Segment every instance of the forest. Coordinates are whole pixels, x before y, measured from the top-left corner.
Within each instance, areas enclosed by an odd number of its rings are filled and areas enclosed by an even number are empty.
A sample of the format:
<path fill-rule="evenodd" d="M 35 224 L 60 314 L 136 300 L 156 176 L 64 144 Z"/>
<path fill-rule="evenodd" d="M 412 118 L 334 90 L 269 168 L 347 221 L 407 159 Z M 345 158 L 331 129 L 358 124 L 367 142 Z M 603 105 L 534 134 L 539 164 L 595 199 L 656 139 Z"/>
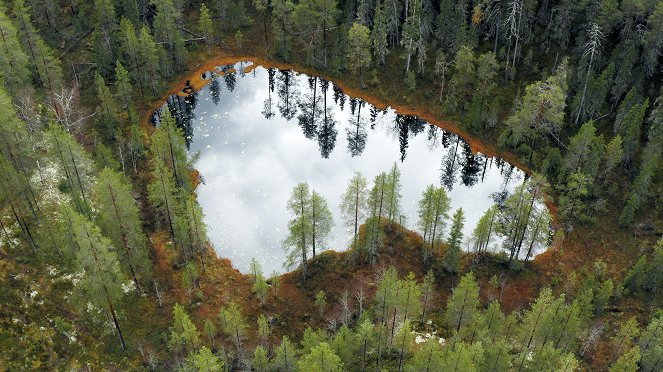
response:
<path fill-rule="evenodd" d="M 663 2 L 645 0 L 1 0 L 0 11 L 0 370 L 311 371 L 663 371 L 663 27 Z M 264 273 L 258 252 L 245 273 L 212 242 L 212 225 L 200 197 L 207 175 L 199 171 L 201 154 L 191 150 L 197 94 L 208 88 L 215 105 L 257 66 L 266 67 L 269 78 L 264 107 L 251 107 L 268 121 L 278 115 L 293 122 L 326 160 L 345 150 L 354 158 L 367 150 L 367 132 L 386 124 L 398 143 L 399 159 L 367 172 L 356 171 L 331 193 L 321 193 L 316 183 L 297 178 L 280 208 L 289 215 L 279 247 L 286 255 L 283 272 Z M 470 226 L 468 209 L 452 206 L 456 176 L 466 185 L 483 181 L 489 158 L 495 158 L 500 173 L 521 169 L 525 176 L 514 188 L 493 193 L 490 207 Z M 415 200 L 404 189 L 405 162 L 420 133 L 454 152 L 439 163 L 440 177 L 417 192 Z M 350 97 L 350 127 L 341 134 L 327 103 L 343 101 Z M 335 225 L 343 226 L 349 246 L 332 246 L 330 239 Z M 394 122 L 379 124 L 375 117 L 389 108 L 395 110 Z M 308 86 L 294 86 L 297 73 L 308 75 Z M 238 71 L 233 65 L 248 60 L 255 64 Z M 250 179 L 261 176 L 239 171 L 234 177 Z M 329 201 L 340 196 L 339 216 Z M 417 211 L 408 221 L 404 211 L 409 205 Z M 348 149 L 334 148 L 345 137 Z"/>

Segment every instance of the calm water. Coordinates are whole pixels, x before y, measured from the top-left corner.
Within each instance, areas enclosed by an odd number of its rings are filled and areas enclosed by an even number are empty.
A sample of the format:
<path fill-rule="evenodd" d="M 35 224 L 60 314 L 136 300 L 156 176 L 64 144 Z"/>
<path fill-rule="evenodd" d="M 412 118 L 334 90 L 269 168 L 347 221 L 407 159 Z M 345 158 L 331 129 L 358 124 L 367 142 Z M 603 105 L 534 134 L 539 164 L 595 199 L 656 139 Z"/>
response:
<path fill-rule="evenodd" d="M 417 205 L 423 190 L 428 184 L 446 185 L 453 209 L 463 207 L 466 216 L 465 233 L 469 236 L 480 216 L 495 202 L 524 181 L 525 174 L 502 160 L 473 153 L 461 138 L 415 117 L 397 115 L 392 109 L 378 110 L 369 104 L 347 96 L 331 83 L 294 72 L 258 67 L 247 73 L 242 72 L 249 63 L 240 63 L 234 66 L 218 67 L 227 74 L 213 77 L 209 72 L 204 76 L 212 81 L 200 91 L 185 98 L 173 95 L 168 101 L 171 111 L 175 112 L 189 139 L 191 154 L 200 153 L 196 166 L 205 182 L 196 190 L 204 212 L 210 238 L 219 256 L 230 258 L 236 268 L 247 273 L 250 259 L 255 256 L 262 264 L 265 272 L 283 271 L 284 254 L 282 244 L 287 232 L 288 214 L 285 207 L 292 188 L 300 182 L 306 182 L 326 198 L 336 224 L 324 248 L 344 251 L 351 240 L 352 232 L 346 231 L 339 209 L 340 199 L 352 174 L 359 170 L 370 182 L 379 172 L 388 171 L 395 161 L 402 172 L 402 213 L 406 227 L 417 228 Z"/>

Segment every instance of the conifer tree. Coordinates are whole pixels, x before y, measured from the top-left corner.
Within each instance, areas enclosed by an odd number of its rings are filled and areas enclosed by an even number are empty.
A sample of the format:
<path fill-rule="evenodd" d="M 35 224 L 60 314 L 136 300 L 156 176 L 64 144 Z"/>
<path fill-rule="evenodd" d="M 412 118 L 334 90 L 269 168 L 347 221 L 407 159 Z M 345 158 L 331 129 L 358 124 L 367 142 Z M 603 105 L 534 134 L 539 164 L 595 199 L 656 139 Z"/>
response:
<path fill-rule="evenodd" d="M 343 370 L 343 365 L 340 359 L 332 350 L 328 343 L 323 342 L 311 349 L 310 353 L 303 355 L 297 364 L 300 371 L 317 371 L 340 372 Z"/>
<path fill-rule="evenodd" d="M 136 63 L 144 67 L 141 76 L 145 76 L 146 81 L 152 89 L 152 93 L 156 94 L 161 76 L 160 73 L 163 71 L 168 71 L 171 65 L 167 63 L 161 64 L 159 56 L 163 53 L 159 46 L 155 42 L 147 26 L 143 26 L 138 40 L 138 55 L 139 59 Z"/>
<path fill-rule="evenodd" d="M 191 352 L 195 352 L 200 346 L 200 339 L 198 330 L 183 307 L 178 303 L 176 303 L 173 308 L 173 323 L 170 329 L 170 336 L 168 342 L 168 347 L 182 358 L 187 354 Z"/>
<path fill-rule="evenodd" d="M 463 327 L 473 323 L 478 315 L 477 308 L 479 304 L 479 287 L 472 272 L 464 275 L 457 286 L 453 289 L 453 293 L 446 306 L 445 318 L 448 325 L 457 332 Z"/>
<path fill-rule="evenodd" d="M 355 172 L 353 176 L 349 181 L 348 186 L 344 194 L 342 195 L 340 207 L 342 215 L 345 221 L 346 226 L 354 231 L 353 240 L 353 246 L 356 248 L 358 236 L 358 231 L 360 223 L 365 217 L 367 206 L 367 181 L 360 172 Z"/>
<path fill-rule="evenodd" d="M 297 371 L 297 352 L 296 348 L 289 340 L 287 336 L 283 336 L 282 341 L 275 351 L 275 355 L 272 362 L 274 369 L 285 372 L 293 372 Z"/>
<path fill-rule="evenodd" d="M 41 85 L 51 94 L 55 93 L 61 86 L 62 82 L 62 72 L 59 60 L 54 56 L 52 51 L 38 34 L 30 19 L 30 12 L 24 0 L 15 0 L 13 10 L 16 20 L 19 38 L 23 43 L 27 54 L 31 63 L 37 72 L 37 78 Z"/>
<path fill-rule="evenodd" d="M 115 80 L 117 88 L 116 89 L 116 100 L 122 103 L 122 108 L 125 112 L 129 113 L 132 108 L 132 101 L 133 88 L 131 84 L 131 80 L 128 72 L 119 60 L 117 59 L 115 69 Z"/>
<path fill-rule="evenodd" d="M 177 24 L 180 21 L 181 15 L 179 11 L 175 6 L 172 0 L 156 0 L 152 2 L 156 8 L 156 15 L 153 22 L 154 32 L 155 38 L 166 46 L 167 52 L 174 64 L 175 69 L 179 71 L 183 68 L 187 57 L 187 52 L 184 40 Z"/>
<path fill-rule="evenodd" d="M 114 249 L 110 241 L 102 235 L 98 227 L 82 215 L 66 208 L 63 213 L 71 222 L 71 233 L 78 249 L 76 253 L 77 263 L 85 275 L 77 286 L 83 293 L 88 301 L 100 308 L 108 308 L 119 337 L 122 348 L 126 348 L 124 337 L 116 315 L 115 306 L 122 296 L 122 278 L 117 257 L 113 251 Z"/>
<path fill-rule="evenodd" d="M 370 48 L 371 44 L 370 31 L 365 25 L 355 22 L 349 30 L 348 35 L 349 46 L 348 47 L 348 68 L 354 73 L 359 73 L 361 84 L 364 88 L 363 71 L 370 67 L 372 58 Z"/>
<path fill-rule="evenodd" d="M 0 78 L 8 89 L 15 89 L 18 87 L 24 87 L 30 85 L 30 74 L 28 57 L 20 43 L 17 30 L 6 13 L 6 9 L 0 5 Z"/>
<path fill-rule="evenodd" d="M 152 169 L 150 181 L 148 185 L 148 198 L 150 202 L 155 209 L 160 220 L 165 222 L 169 230 L 172 239 L 175 239 L 175 244 L 178 244 L 175 228 L 175 221 L 177 213 L 181 208 L 180 203 L 177 197 L 178 193 L 171 170 L 164 164 L 162 160 L 154 156 L 151 160 L 151 165 Z"/>
<path fill-rule="evenodd" d="M 99 221 L 99 225 L 104 233 L 118 250 L 122 265 L 126 267 L 131 275 L 138 290 L 140 291 L 139 276 L 144 280 L 149 279 L 150 263 L 145 234 L 142 229 L 138 206 L 132 194 L 131 186 L 127 182 L 120 174 L 106 167 L 99 175 L 94 190 L 95 202 Z"/>
<path fill-rule="evenodd" d="M 206 45 L 208 57 L 210 54 L 210 49 L 211 45 L 214 41 L 214 29 L 212 25 L 212 19 L 208 9 L 204 3 L 200 7 L 200 13 L 198 23 L 198 29 L 200 33 L 204 39 Z"/>
<path fill-rule="evenodd" d="M 373 22 L 373 26 L 371 30 L 371 38 L 372 50 L 375 62 L 382 66 L 385 62 L 386 56 L 388 53 L 388 30 L 387 21 L 388 17 L 385 8 L 385 0 L 377 0 Z"/>
<path fill-rule="evenodd" d="M 252 360 L 253 368 L 258 372 L 267 372 L 268 370 L 269 361 L 267 352 L 263 346 L 257 346 L 254 351 L 254 355 Z"/>
<path fill-rule="evenodd" d="M 450 201 L 443 187 L 436 188 L 434 185 L 429 185 L 423 193 L 422 198 L 419 202 L 418 223 L 420 231 L 423 231 L 424 245 L 424 258 L 429 259 L 442 239 L 448 217 L 448 212 L 450 208 Z"/>
<path fill-rule="evenodd" d="M 316 257 L 316 247 L 325 244 L 325 241 L 334 225 L 333 217 L 327 206 L 326 199 L 320 195 L 317 191 L 312 190 L 311 194 L 310 209 L 311 233 L 311 245 L 313 257 Z"/>
<path fill-rule="evenodd" d="M 220 372 L 225 371 L 225 366 L 222 360 L 218 356 L 214 355 L 210 349 L 204 346 L 197 351 L 198 352 L 188 354 L 182 371 L 191 372 Z"/>
<path fill-rule="evenodd" d="M 431 338 L 423 344 L 423 347 L 415 350 L 412 357 L 405 366 L 405 371 L 427 371 L 425 372 L 439 371 L 443 370 L 443 353 L 438 341 L 434 338 Z"/>
<path fill-rule="evenodd" d="M 151 138 L 150 152 L 170 168 L 177 185 L 188 190 L 192 189 L 191 181 L 188 175 L 188 162 L 184 135 L 182 130 L 177 125 L 175 119 L 168 108 L 164 108 L 160 116 L 160 121 L 159 125 L 152 135 Z"/>
<path fill-rule="evenodd" d="M 452 218 L 452 225 L 449 236 L 448 245 L 443 258 L 445 269 L 454 273 L 458 271 L 461 254 L 461 247 L 463 239 L 464 215 L 462 208 L 459 208 L 454 214 Z"/>
<path fill-rule="evenodd" d="M 218 315 L 222 330 L 235 345 L 239 354 L 242 355 L 242 342 L 246 336 L 246 331 L 247 327 L 246 320 L 239 306 L 235 302 L 231 302 L 227 305 L 222 307 Z"/>
<path fill-rule="evenodd" d="M 304 183 L 299 183 L 293 190 L 290 198 L 287 207 L 293 217 L 288 223 L 289 233 L 283 244 L 285 249 L 288 254 L 286 266 L 290 268 L 295 267 L 298 263 L 303 269 L 304 277 L 306 274 L 306 265 L 311 244 L 309 239 L 311 234 L 312 226 L 309 210 L 310 210 L 311 198 L 308 184 Z"/>
<path fill-rule="evenodd" d="M 99 121 L 102 126 L 108 134 L 113 133 L 120 124 L 120 118 L 117 103 L 114 96 L 106 84 L 104 79 L 98 72 L 95 76 L 95 82 L 97 97 L 99 104 L 99 110 L 100 114 Z"/>
<path fill-rule="evenodd" d="M 401 193 L 402 185 L 400 179 L 402 175 L 395 162 L 386 177 L 384 194 L 385 212 L 385 216 L 390 221 L 394 221 L 400 215 L 401 205 Z"/>
<path fill-rule="evenodd" d="M 92 176 L 91 161 L 89 155 L 81 145 L 68 133 L 60 126 L 56 124 L 50 124 L 48 131 L 49 153 L 59 164 L 64 174 L 64 178 L 68 187 L 68 191 L 71 196 L 74 207 L 79 213 L 85 214 L 89 213 L 89 199 L 91 180 Z"/>

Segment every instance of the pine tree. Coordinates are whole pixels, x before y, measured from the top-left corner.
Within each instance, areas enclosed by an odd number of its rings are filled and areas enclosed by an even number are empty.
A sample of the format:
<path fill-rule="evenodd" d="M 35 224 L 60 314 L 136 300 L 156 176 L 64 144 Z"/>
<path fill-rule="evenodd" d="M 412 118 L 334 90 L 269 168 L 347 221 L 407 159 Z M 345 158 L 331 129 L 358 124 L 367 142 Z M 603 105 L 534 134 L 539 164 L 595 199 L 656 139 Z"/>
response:
<path fill-rule="evenodd" d="M 298 368 L 302 371 L 339 372 L 343 370 L 343 365 L 340 359 L 332 350 L 328 343 L 323 342 L 311 349 L 310 353 L 303 355 L 297 364 Z"/>
<path fill-rule="evenodd" d="M 458 51 L 453 62 L 453 66 L 454 74 L 449 83 L 449 91 L 447 95 L 447 106 L 452 110 L 463 112 L 464 108 L 462 104 L 470 101 L 470 97 L 474 92 L 475 80 L 477 76 L 476 71 L 476 58 L 471 49 L 467 46 L 463 46 Z"/>
<path fill-rule="evenodd" d="M 119 112 L 115 98 L 106 84 L 104 79 L 98 72 L 95 76 L 95 83 L 100 115 L 98 121 L 108 134 L 113 133 L 120 124 L 120 117 Z"/>
<path fill-rule="evenodd" d="M 120 54 L 119 56 L 127 67 L 133 81 L 138 83 L 141 93 L 144 93 L 145 86 L 150 80 L 150 76 L 145 76 L 143 64 L 141 60 L 141 49 L 148 47 L 145 45 L 140 45 L 134 24 L 126 18 L 122 18 L 119 27 L 119 48 Z M 147 56 L 144 52 L 143 56 Z M 146 60 L 146 63 L 151 62 Z M 150 56 L 153 58 L 156 56 Z"/>
<path fill-rule="evenodd" d="M 119 60 L 117 60 L 115 69 L 116 93 L 116 100 L 122 103 L 122 107 L 124 111 L 128 113 L 133 109 L 132 105 L 133 99 L 132 101 L 133 88 L 131 84 L 131 80 L 128 72 Z"/>
<path fill-rule="evenodd" d="M 121 258 L 121 263 L 125 266 L 132 277 L 137 288 L 140 292 L 139 275 L 143 280 L 150 279 L 150 267 L 149 254 L 145 235 L 142 229 L 138 205 L 132 194 L 131 186 L 118 173 L 106 168 L 100 173 L 94 188 L 95 203 L 99 221 L 99 225 L 104 233 L 118 250 L 118 254 Z"/>
<path fill-rule="evenodd" d="M 63 213 L 71 222 L 71 233 L 78 249 L 76 253 L 77 262 L 84 275 L 77 287 L 81 290 L 88 301 L 100 308 L 108 307 L 118 334 L 122 348 L 126 348 L 124 337 L 118 321 L 114 305 L 122 298 L 122 275 L 119 268 L 119 264 L 110 241 L 102 235 L 98 227 L 82 215 L 66 208 Z"/>
<path fill-rule="evenodd" d="M 439 371 L 443 370 L 443 354 L 439 342 L 435 338 L 431 338 L 423 344 L 423 347 L 416 349 L 412 357 L 405 366 L 405 370 L 414 372 L 417 371 L 427 371 L 425 372 Z"/>
<path fill-rule="evenodd" d="M 232 301 L 225 306 L 222 307 L 218 315 L 221 326 L 222 332 L 227 335 L 230 340 L 235 344 L 238 354 L 242 355 L 242 342 L 246 336 L 246 331 L 247 327 L 246 320 L 241 310 L 237 304 Z"/>
<path fill-rule="evenodd" d="M 176 303 L 173 308 L 173 323 L 170 329 L 170 336 L 168 342 L 168 347 L 182 358 L 188 353 L 197 351 L 200 346 L 200 342 L 199 333 L 194 323 L 193 323 L 183 307 L 178 303 Z"/>
<path fill-rule="evenodd" d="M 527 86 L 521 103 L 515 107 L 513 112 L 506 121 L 507 128 L 500 137 L 500 142 L 512 147 L 523 145 L 531 155 L 538 147 L 537 141 L 542 137 L 555 139 L 560 144 L 559 133 L 564 122 L 566 91 L 566 65 L 558 66 L 556 74 L 543 81 L 539 81 Z"/>
<path fill-rule="evenodd" d="M 463 327 L 473 323 L 478 315 L 477 308 L 479 304 L 479 287 L 472 272 L 464 275 L 457 286 L 453 289 L 453 293 L 446 306 L 445 318 L 448 325 L 457 332 Z"/>
<path fill-rule="evenodd" d="M 272 362 L 274 369 L 285 372 L 293 372 L 297 371 L 297 352 L 295 347 L 289 340 L 287 336 L 283 336 L 281 344 L 277 348 Z"/>
<path fill-rule="evenodd" d="M 459 208 L 454 214 L 452 218 L 452 226 L 450 232 L 447 249 L 444 254 L 443 260 L 445 269 L 453 273 L 458 272 L 461 253 L 461 247 L 463 239 L 464 215 L 462 208 Z"/>
<path fill-rule="evenodd" d="M 372 50 L 375 62 L 381 66 L 385 63 L 386 56 L 388 53 L 388 30 L 387 21 L 388 17 L 386 13 L 384 2 L 386 0 L 377 0 L 377 5 L 375 11 L 373 22 L 373 26 L 370 37 L 371 37 Z"/>
<path fill-rule="evenodd" d="M 181 208 L 180 202 L 177 197 L 178 193 L 171 170 L 165 165 L 161 159 L 154 157 L 151 160 L 151 167 L 152 169 L 150 181 L 148 185 L 148 198 L 157 215 L 161 221 L 165 222 L 169 230 L 172 239 L 174 239 L 176 246 L 178 243 L 175 228 L 175 219 L 178 212 Z"/>
<path fill-rule="evenodd" d="M 363 175 L 359 172 L 355 172 L 352 178 L 349 182 L 345 193 L 342 195 L 340 207 L 342 215 L 345 221 L 346 226 L 354 231 L 353 240 L 353 247 L 357 247 L 358 231 L 360 223 L 366 217 L 367 201 L 367 182 Z"/>
<path fill-rule="evenodd" d="M 311 233 L 311 238 L 310 238 L 313 257 L 316 257 L 316 246 L 320 246 L 324 244 L 334 225 L 333 217 L 327 206 L 326 199 L 314 190 L 311 193 L 310 209 Z"/>
<path fill-rule="evenodd" d="M 138 40 L 138 55 L 139 59 L 136 63 L 144 67 L 141 76 L 145 76 L 146 82 L 150 85 L 153 94 L 156 94 L 161 77 L 160 73 L 163 71 L 167 72 L 170 68 L 170 64 L 166 63 L 161 65 L 159 56 L 163 53 L 162 49 L 155 42 L 147 26 L 143 26 L 140 32 L 140 36 Z"/>
<path fill-rule="evenodd" d="M 288 254 L 286 266 L 290 268 L 294 267 L 298 264 L 302 267 L 304 276 L 306 275 L 306 266 L 311 243 L 309 239 L 311 235 L 312 225 L 310 213 L 311 195 L 308 184 L 304 183 L 299 183 L 292 191 L 287 207 L 293 217 L 288 223 L 289 233 L 283 244 L 285 249 Z"/>
<path fill-rule="evenodd" d="M 400 215 L 401 205 L 401 193 L 402 185 L 400 179 L 402 175 L 395 162 L 386 177 L 384 196 L 385 208 L 385 215 L 389 221 L 394 221 Z"/>
<path fill-rule="evenodd" d="M 191 190 L 193 186 L 189 177 L 187 153 L 184 135 L 182 129 L 178 127 L 175 119 L 168 108 L 164 108 L 160 116 L 160 121 L 159 125 L 152 135 L 151 140 L 150 151 L 152 155 L 157 157 L 170 168 L 177 186 L 183 187 L 187 190 Z"/>
<path fill-rule="evenodd" d="M 267 372 L 268 370 L 269 361 L 268 357 L 267 352 L 263 346 L 257 346 L 254 351 L 254 355 L 252 360 L 253 368 L 258 372 Z"/>
<path fill-rule="evenodd" d="M 189 354 L 186 359 L 183 371 L 189 372 L 221 372 L 226 370 L 223 361 L 218 356 L 214 355 L 210 349 L 204 346 L 197 351 L 197 352 Z"/>
<path fill-rule="evenodd" d="M 31 22 L 29 9 L 25 4 L 24 0 L 15 0 L 13 10 L 16 19 L 19 38 L 23 43 L 28 56 L 29 60 L 36 71 L 38 80 L 43 87 L 51 94 L 55 93 L 62 85 L 62 72 L 59 60 L 54 56 L 52 51 L 38 34 Z"/>
<path fill-rule="evenodd" d="M 568 175 L 577 172 L 581 172 L 593 179 L 597 177 L 601 164 L 602 156 L 605 152 L 605 144 L 602 136 L 596 134 L 595 123 L 591 120 L 582 125 L 580 129 L 576 135 L 570 139 L 570 143 L 566 151 L 563 167 L 563 172 Z"/>
<path fill-rule="evenodd" d="M 176 70 L 181 70 L 185 65 L 187 54 L 184 40 L 177 24 L 180 22 L 181 14 L 176 8 L 172 0 L 156 0 L 152 2 L 156 8 L 156 15 L 153 22 L 154 32 L 155 38 L 166 46 L 167 51 L 174 64 Z"/>
<path fill-rule="evenodd" d="M 0 79 L 8 89 L 15 89 L 18 87 L 27 87 L 30 83 L 30 79 L 29 62 L 28 57 L 20 43 L 18 37 L 18 32 L 7 15 L 4 7 L 0 5 Z"/>
<path fill-rule="evenodd" d="M 638 364 L 641 359 L 641 353 L 639 347 L 635 346 L 627 351 L 618 358 L 614 364 L 609 368 L 609 372 L 634 372 L 639 371 Z"/>
<path fill-rule="evenodd" d="M 212 25 L 212 19 L 208 9 L 203 2 L 200 9 L 200 13 L 198 23 L 198 30 L 204 39 L 206 45 L 208 57 L 210 54 L 210 49 L 211 45 L 214 41 L 214 29 Z"/>
<path fill-rule="evenodd" d="M 371 44 L 370 31 L 367 27 L 359 23 L 354 22 L 348 33 L 348 38 L 349 44 L 347 57 L 349 70 L 356 74 L 358 71 L 362 87 L 365 86 L 363 78 L 363 71 L 370 67 L 372 58 L 370 48 Z"/>

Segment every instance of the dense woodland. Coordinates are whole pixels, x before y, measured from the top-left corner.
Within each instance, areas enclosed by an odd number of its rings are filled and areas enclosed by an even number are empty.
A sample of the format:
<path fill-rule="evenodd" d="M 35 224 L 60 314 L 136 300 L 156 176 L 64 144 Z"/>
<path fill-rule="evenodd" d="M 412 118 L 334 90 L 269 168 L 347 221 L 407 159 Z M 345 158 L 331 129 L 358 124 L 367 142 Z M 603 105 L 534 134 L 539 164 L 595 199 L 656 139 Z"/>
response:
<path fill-rule="evenodd" d="M 208 0 L 3 0 L 0 4 L 0 312 L 0 370 L 78 369 L 314 371 L 367 370 L 440 371 L 563 370 L 658 371 L 663 369 L 663 181 L 663 3 L 650 0 L 533 1 L 327 0 Z M 454 121 L 462 132 L 493 147 L 532 170 L 527 181 L 488 210 L 469 236 L 463 236 L 464 211 L 451 209 L 444 182 L 423 189 L 414 231 L 403 228 L 400 218 L 400 172 L 396 163 L 371 181 L 358 173 L 340 188 L 344 224 L 354 232 L 352 245 L 346 253 L 322 252 L 333 220 L 324 197 L 304 183 L 295 186 L 287 206 L 292 216 L 285 245 L 290 274 L 267 276 L 254 261 L 250 275 L 241 275 L 211 249 L 195 191 L 200 179 L 187 147 L 185 112 L 169 102 L 158 114 L 158 126 L 151 123 L 153 110 L 165 100 L 163 93 L 211 57 L 258 58 L 312 71 L 377 99 L 427 108 Z M 311 98 L 290 99 L 286 73 L 278 76 L 276 106 L 283 117 L 296 118 L 304 131 L 320 140 L 322 156 L 337 134 L 332 120 L 319 119 L 314 82 Z M 414 126 L 401 115 L 397 121 L 403 154 Z M 534 245 L 551 245 L 550 252 L 531 260 Z M 358 118 L 354 149 L 361 152 L 363 127 Z M 502 246 L 499 254 L 486 248 L 497 241 Z"/>

